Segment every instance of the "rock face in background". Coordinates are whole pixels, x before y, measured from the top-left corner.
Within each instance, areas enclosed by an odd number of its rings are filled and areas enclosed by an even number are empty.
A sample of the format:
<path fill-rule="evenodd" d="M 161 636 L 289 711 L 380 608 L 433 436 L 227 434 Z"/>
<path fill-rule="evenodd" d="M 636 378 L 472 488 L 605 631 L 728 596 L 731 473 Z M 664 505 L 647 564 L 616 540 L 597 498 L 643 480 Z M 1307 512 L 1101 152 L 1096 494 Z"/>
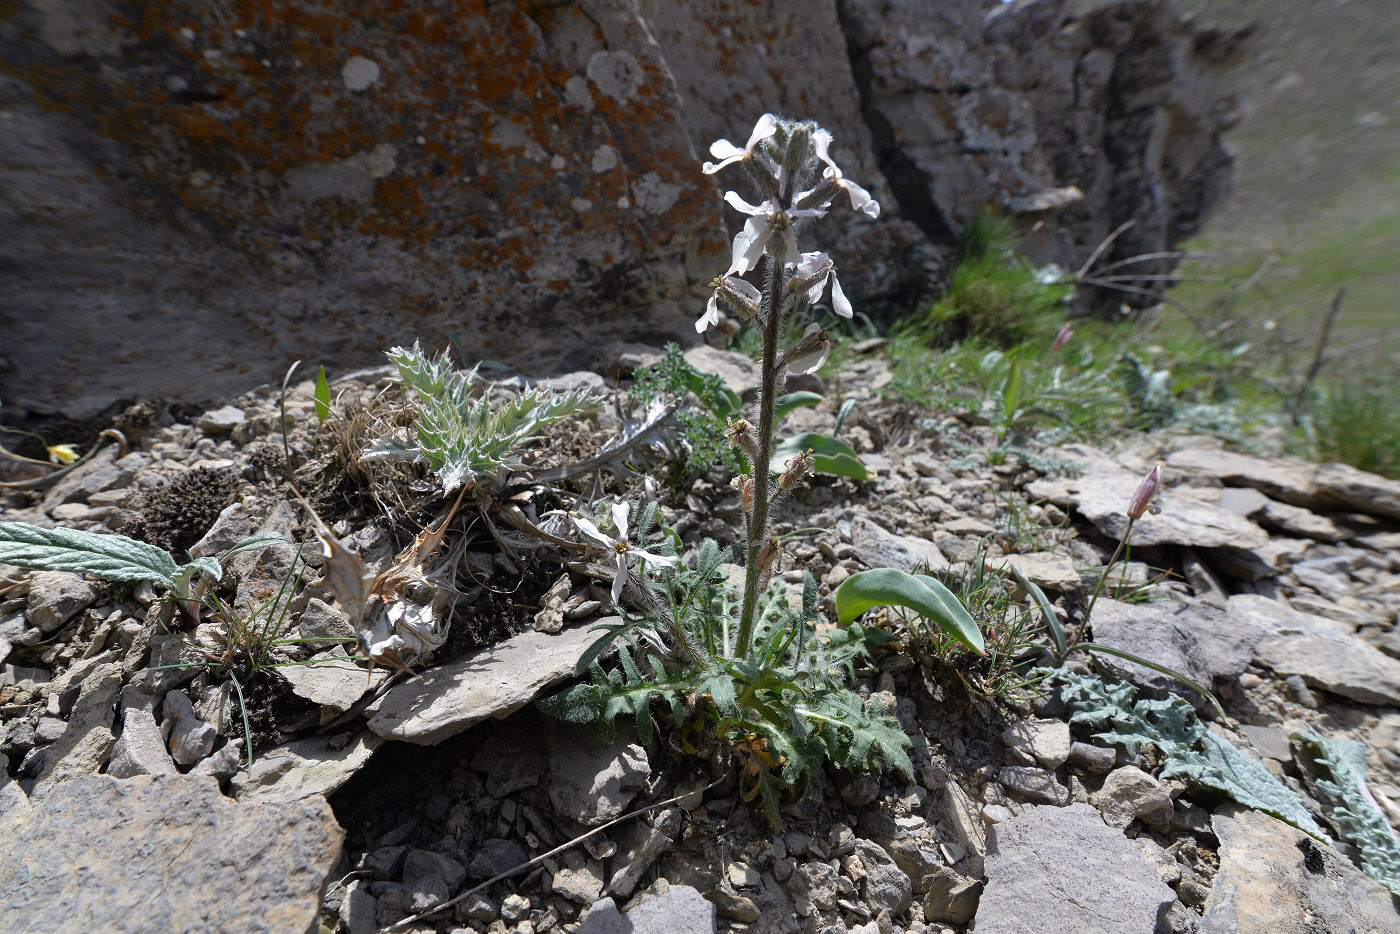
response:
<path fill-rule="evenodd" d="M 934 290 L 959 228 L 987 206 L 1025 216 L 1037 258 L 1076 264 L 1118 223 L 1135 220 L 1106 258 L 1167 248 L 1193 232 L 1227 185 L 1230 163 L 1217 138 L 1232 118 L 1220 82 L 1238 36 L 1198 30 L 1155 2 L 1126 0 L 1074 17 L 1066 0 L 993 5 L 964 0 L 935 4 L 864 0 L 799 0 L 782 4 L 644 0 L 480 3 L 409 0 L 382 14 L 342 0 L 321 3 L 29 2 L 0 19 L 0 243 L 0 396 L 8 407 L 88 412 L 116 399 L 153 395 L 200 401 L 276 378 L 295 357 L 343 368 L 376 360 L 381 349 L 419 337 L 432 346 L 456 337 L 468 354 L 539 367 L 597 366 L 615 342 L 683 338 L 702 303 L 703 284 L 728 263 L 718 184 L 698 172 L 707 145 L 719 135 L 741 140 L 765 108 L 819 120 L 837 133 L 836 158 L 884 202 L 887 214 L 874 226 L 849 218 L 823 231 L 866 311 L 903 307 Z"/>

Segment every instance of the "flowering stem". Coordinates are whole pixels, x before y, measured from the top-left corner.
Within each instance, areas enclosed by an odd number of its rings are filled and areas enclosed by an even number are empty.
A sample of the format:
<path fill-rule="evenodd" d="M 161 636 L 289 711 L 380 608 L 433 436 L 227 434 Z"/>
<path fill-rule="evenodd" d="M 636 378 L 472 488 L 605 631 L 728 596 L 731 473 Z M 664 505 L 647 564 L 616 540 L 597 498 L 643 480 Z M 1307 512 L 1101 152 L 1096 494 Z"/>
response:
<path fill-rule="evenodd" d="M 1113 554 L 1106 566 L 1096 586 L 1084 617 L 1084 623 L 1088 622 L 1092 616 L 1093 610 L 1109 575 L 1123 552 L 1130 538 L 1135 519 L 1130 516 L 1128 520 L 1128 525 Z"/>
<path fill-rule="evenodd" d="M 766 312 L 763 322 L 763 350 L 759 402 L 758 451 L 752 466 L 754 485 L 753 509 L 749 515 L 745 572 L 745 587 L 735 657 L 745 657 L 751 641 L 760 579 L 759 553 L 766 539 L 770 504 L 770 468 L 777 375 L 778 342 L 782 308 L 785 301 L 782 264 L 778 258 L 768 256 L 769 280 L 765 298 Z"/>

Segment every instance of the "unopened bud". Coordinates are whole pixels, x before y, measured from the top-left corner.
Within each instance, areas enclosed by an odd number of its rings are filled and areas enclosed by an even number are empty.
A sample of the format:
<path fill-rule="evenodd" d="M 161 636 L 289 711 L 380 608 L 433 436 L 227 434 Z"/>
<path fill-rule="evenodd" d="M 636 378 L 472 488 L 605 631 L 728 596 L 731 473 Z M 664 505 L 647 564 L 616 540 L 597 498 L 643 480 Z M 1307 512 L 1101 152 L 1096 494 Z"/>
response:
<path fill-rule="evenodd" d="M 736 275 L 726 274 L 715 279 L 710 283 L 715 295 L 739 317 L 748 320 L 755 318 L 758 312 L 761 294 L 755 286 Z"/>
<path fill-rule="evenodd" d="M 835 179 L 825 178 L 810 191 L 802 193 L 794 207 L 798 209 L 820 209 L 831 203 L 842 189 Z"/>
<path fill-rule="evenodd" d="M 777 563 L 779 552 L 779 541 L 775 538 L 769 538 L 759 551 L 757 558 L 757 565 L 759 572 L 759 590 L 766 589 L 770 582 Z"/>
<path fill-rule="evenodd" d="M 826 362 L 832 347 L 830 334 L 814 322 L 809 324 L 798 344 L 786 351 L 780 359 L 779 366 L 786 369 L 791 374 L 805 374 L 814 372 Z"/>
<path fill-rule="evenodd" d="M 752 512 L 754 496 L 754 481 L 752 477 L 747 475 L 740 475 L 733 478 L 732 485 L 740 492 L 741 502 L 741 507 L 744 513 L 748 514 Z"/>
<path fill-rule="evenodd" d="M 1073 330 L 1070 324 L 1066 323 L 1061 328 L 1057 334 L 1052 345 L 1052 352 L 1057 352 L 1073 335 Z"/>
<path fill-rule="evenodd" d="M 800 124 L 793 127 L 787 141 L 784 162 L 784 167 L 790 172 L 797 172 L 804 168 L 812 157 L 811 141 L 812 137 L 812 126 L 808 124 Z"/>
<path fill-rule="evenodd" d="M 747 420 L 740 418 L 731 421 L 723 432 L 725 439 L 733 446 L 753 459 L 757 459 L 758 451 L 754 427 Z"/>
<path fill-rule="evenodd" d="M 807 476 L 814 472 L 815 459 L 812 450 L 808 449 L 794 457 L 780 476 L 778 483 L 780 490 L 789 491 L 793 489 Z"/>
<path fill-rule="evenodd" d="M 1153 501 L 1160 490 L 1161 480 L 1161 465 L 1159 464 L 1152 468 L 1136 489 L 1127 509 L 1127 514 L 1130 519 L 1137 520 L 1150 510 L 1154 515 L 1160 512 L 1160 508 L 1152 505 Z"/>

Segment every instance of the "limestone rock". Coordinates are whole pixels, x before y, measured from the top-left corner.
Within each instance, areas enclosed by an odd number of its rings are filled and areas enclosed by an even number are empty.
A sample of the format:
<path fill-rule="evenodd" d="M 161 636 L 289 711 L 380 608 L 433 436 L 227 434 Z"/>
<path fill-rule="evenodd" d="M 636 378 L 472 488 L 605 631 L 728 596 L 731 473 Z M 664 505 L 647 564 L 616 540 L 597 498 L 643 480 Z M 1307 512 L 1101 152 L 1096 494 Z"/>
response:
<path fill-rule="evenodd" d="M 197 716 L 185 691 L 173 691 L 165 698 L 165 720 L 170 723 L 168 744 L 172 756 L 176 762 L 185 767 L 193 766 L 212 752 L 218 733 L 214 727 Z"/>
<path fill-rule="evenodd" d="M 893 915 L 899 915 L 908 909 L 912 899 L 913 890 L 910 878 L 899 867 L 891 856 L 878 844 L 872 841 L 858 838 L 855 842 L 855 856 L 860 859 L 864 870 L 864 877 L 861 884 L 864 901 L 874 912 L 888 911 Z"/>
<path fill-rule="evenodd" d="M 1167 457 L 1166 464 L 1170 468 L 1222 481 L 1228 485 L 1255 489 L 1271 497 L 1295 503 L 1306 504 L 1314 500 L 1315 495 L 1314 466 L 1296 460 L 1261 458 L 1212 447 L 1193 447 L 1174 452 Z"/>
<path fill-rule="evenodd" d="M 168 775 L 177 771 L 167 751 L 158 726 L 150 710 L 146 708 L 133 706 L 126 709 L 123 719 L 123 729 L 113 748 L 106 774 L 116 777 L 125 778 L 141 775 Z"/>
<path fill-rule="evenodd" d="M 684 355 L 686 362 L 700 372 L 718 375 L 726 387 L 743 398 L 751 399 L 756 397 L 760 376 L 759 366 L 747 355 L 734 351 L 723 350 L 701 344 L 686 351 Z"/>
<path fill-rule="evenodd" d="M 1348 627 L 1330 620 L 1302 613 L 1256 594 L 1239 594 L 1229 598 L 1227 609 L 1231 619 L 1259 627 L 1265 633 L 1254 648 L 1258 661 L 1284 676 L 1299 675 L 1310 687 L 1319 688 L 1368 704 L 1400 705 L 1400 661 L 1386 655 L 1351 633 Z"/>
<path fill-rule="evenodd" d="M 92 604 L 97 598 L 97 589 L 78 574 L 64 571 L 41 571 L 34 575 L 30 582 L 27 609 L 27 621 L 46 635 L 59 629 L 78 613 Z"/>
<path fill-rule="evenodd" d="M 1400 519 L 1400 481 L 1393 480 L 1340 463 L 1328 463 L 1319 467 L 1314 478 L 1318 497 L 1324 502 L 1354 510 L 1369 515 L 1381 516 L 1391 519 Z"/>
<path fill-rule="evenodd" d="M 1122 833 L 1105 825 L 1098 812 L 1084 803 L 1062 807 L 1032 806 L 1010 820 L 993 825 L 988 831 L 987 880 L 976 914 L 977 934 L 1021 934 L 1029 930 L 1047 934 L 1151 934 L 1176 896 Z"/>
<path fill-rule="evenodd" d="M 35 782 L 33 794 L 37 797 L 76 778 L 97 772 L 107 760 L 116 738 L 111 729 L 116 701 L 122 686 L 121 665 L 114 662 L 108 662 L 91 671 L 84 679 L 77 699 L 69 716 L 67 727 L 59 739 L 43 750 L 43 767 Z"/>
<path fill-rule="evenodd" d="M 546 785 L 550 799 L 558 813 L 587 826 L 602 824 L 621 815 L 649 777 L 651 771 L 645 750 L 640 746 L 620 740 L 610 744 L 604 742 L 594 729 L 581 729 L 576 724 L 551 723 L 548 735 L 550 770 Z"/>
<path fill-rule="evenodd" d="M 1305 934 L 1325 930 L 1367 932 L 1393 931 L 1396 927 L 1396 909 L 1391 894 L 1330 847 L 1261 812 L 1227 804 L 1211 818 L 1212 829 L 1220 841 L 1220 865 L 1200 921 L 1201 934 L 1236 934 L 1253 930 L 1273 934 Z M 1321 871 L 1308 869 L 1299 843 L 1303 840 L 1321 856 Z"/>
<path fill-rule="evenodd" d="M 1091 796 L 1092 802 L 1101 812 L 1106 823 L 1121 830 L 1126 828 L 1136 819 L 1165 830 L 1172 815 L 1172 800 L 1169 790 L 1154 777 L 1134 766 L 1129 765 L 1115 770 L 1107 776 L 1101 789 Z"/>
<path fill-rule="evenodd" d="M 1002 742 L 1009 747 L 1015 747 L 1022 750 L 1044 768 L 1053 770 L 1064 764 L 1069 756 L 1071 741 L 1069 724 L 1060 720 L 1024 720 L 1008 726 L 1001 734 Z"/>
<path fill-rule="evenodd" d="M 233 795 L 241 801 L 262 801 L 289 802 L 312 796 L 329 796 L 365 765 L 382 742 L 381 738 L 362 731 L 347 744 L 334 744 L 330 738 L 313 736 L 277 747 L 258 757 L 249 769 L 234 776 L 232 786 Z"/>
<path fill-rule="evenodd" d="M 926 877 L 923 884 L 926 890 L 923 904 L 925 920 L 965 926 L 975 915 L 983 885 L 981 881 L 964 877 L 947 866 L 937 868 Z"/>
<path fill-rule="evenodd" d="M 888 567 L 911 572 L 922 566 L 934 571 L 946 569 L 949 563 L 933 541 L 915 536 L 897 534 L 886 529 L 865 516 L 860 514 L 853 523 L 851 537 L 856 559 L 871 569 Z"/>
<path fill-rule="evenodd" d="M 226 405 L 217 409 L 211 410 L 200 415 L 196 423 L 196 427 L 207 435 L 214 436 L 221 436 L 226 435 L 247 419 L 243 410 L 233 405 Z"/>
<path fill-rule="evenodd" d="M 370 730 L 383 737 L 418 744 L 433 744 L 463 731 L 484 719 L 505 717 L 534 700 L 543 691 L 570 675 L 580 655 L 598 636 L 589 623 L 564 628 L 557 636 L 529 631 L 467 657 L 423 672 L 421 678 L 395 685 L 371 708 Z"/>
<path fill-rule="evenodd" d="M 1020 766 L 1004 766 L 998 771 L 997 780 L 1009 791 L 1025 800 L 1041 804 L 1066 805 L 1070 799 L 1068 790 L 1057 781 L 1053 773 L 1044 769 Z"/>
<path fill-rule="evenodd" d="M 387 675 L 383 668 L 371 671 L 358 665 L 348 657 L 343 647 L 337 646 L 312 657 L 306 664 L 280 666 L 274 669 L 277 675 L 290 684 L 294 693 L 312 702 L 337 711 L 346 711 L 362 698 L 364 694 L 382 682 Z"/>
<path fill-rule="evenodd" d="M 620 912 L 612 898 L 606 898 L 594 903 L 584 915 L 576 934 L 713 934 L 716 930 L 716 907 L 691 886 L 659 884 L 644 894 L 626 913 Z"/>
<path fill-rule="evenodd" d="M 1030 581 L 1048 590 L 1059 592 L 1072 592 L 1081 589 L 1083 585 L 1082 580 L 1072 561 L 1068 556 L 1054 553 L 1043 552 L 1036 553 L 1009 555 L 992 563 L 1018 567 Z"/>
<path fill-rule="evenodd" d="M 326 801 L 315 799 L 289 804 L 235 802 L 221 795 L 215 780 L 188 776 L 140 776 L 124 779 L 93 775 L 78 778 L 33 804 L 12 830 L 0 852 L 0 929 L 39 933 L 72 931 L 78 918 L 83 929 L 122 932 L 197 929 L 273 933 L 308 930 L 317 916 L 322 888 L 339 855 L 343 835 Z"/>

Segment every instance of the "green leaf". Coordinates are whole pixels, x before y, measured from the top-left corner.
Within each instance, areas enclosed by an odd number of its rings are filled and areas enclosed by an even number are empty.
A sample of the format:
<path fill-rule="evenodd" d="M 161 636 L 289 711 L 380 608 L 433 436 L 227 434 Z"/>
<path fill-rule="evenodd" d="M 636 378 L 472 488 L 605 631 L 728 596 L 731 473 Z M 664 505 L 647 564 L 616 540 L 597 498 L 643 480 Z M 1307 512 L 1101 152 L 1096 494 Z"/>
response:
<path fill-rule="evenodd" d="M 330 389 L 324 366 L 319 366 L 315 382 L 314 399 L 314 409 L 318 421 L 324 422 L 330 415 Z"/>
<path fill-rule="evenodd" d="M 157 581 L 173 589 L 179 569 L 169 554 L 154 546 L 122 536 L 58 528 L 47 530 L 23 522 L 2 522 L 0 526 L 0 562 L 28 568 L 86 573 L 100 578 L 122 582 Z"/>
<path fill-rule="evenodd" d="M 1341 837 L 1355 848 L 1365 872 L 1396 895 L 1400 895 L 1400 843 L 1367 787 L 1366 750 L 1364 745 L 1355 741 L 1327 739 L 1309 729 L 1304 733 L 1290 733 L 1305 784 L 1319 802 L 1328 808 L 1326 815 Z"/>
<path fill-rule="evenodd" d="M 853 398 L 848 398 L 842 404 L 838 412 L 832 432 L 833 437 L 839 434 L 847 419 L 853 410 L 857 401 Z"/>
<path fill-rule="evenodd" d="M 1222 707 L 1212 692 L 1195 681 L 1166 666 L 1149 661 L 1131 653 L 1115 648 L 1090 642 L 1080 642 L 1070 648 L 1070 651 L 1080 650 L 1104 653 L 1118 657 L 1158 672 L 1174 679 L 1200 694 L 1210 702 L 1222 722 L 1226 722 L 1227 717 Z"/>
<path fill-rule="evenodd" d="M 948 589 L 934 578 L 923 575 L 913 575 L 891 567 L 857 573 L 848 578 L 836 589 L 835 604 L 838 621 L 843 624 L 849 623 L 871 608 L 879 606 L 899 606 L 913 610 L 969 649 L 979 654 L 985 654 L 984 642 L 979 628 L 966 609 Z"/>
<path fill-rule="evenodd" d="M 869 482 L 868 472 L 860 462 L 854 450 L 842 441 L 819 433 L 805 433 L 785 439 L 775 446 L 769 469 L 779 474 L 792 458 L 809 449 L 814 453 L 814 467 L 816 472 L 845 477 L 862 482 Z"/>
<path fill-rule="evenodd" d="M 815 406 L 822 402 L 824 397 L 814 392 L 806 391 L 799 391 L 780 396 L 774 403 L 774 414 L 776 418 L 780 419 L 785 417 L 797 408 Z"/>
<path fill-rule="evenodd" d="M 726 418 L 738 412 L 742 404 L 740 396 L 722 383 L 717 386 L 713 384 L 714 375 L 701 372 L 692 368 L 686 376 L 686 387 L 706 404 L 717 417 Z"/>
<path fill-rule="evenodd" d="M 1067 650 L 1065 634 L 1050 602 L 1040 587 L 1030 580 L 1024 573 L 1022 569 L 1013 562 L 1008 562 L 1007 566 L 1015 580 L 1031 597 L 1040 611 L 1060 655 L 1064 655 Z"/>

